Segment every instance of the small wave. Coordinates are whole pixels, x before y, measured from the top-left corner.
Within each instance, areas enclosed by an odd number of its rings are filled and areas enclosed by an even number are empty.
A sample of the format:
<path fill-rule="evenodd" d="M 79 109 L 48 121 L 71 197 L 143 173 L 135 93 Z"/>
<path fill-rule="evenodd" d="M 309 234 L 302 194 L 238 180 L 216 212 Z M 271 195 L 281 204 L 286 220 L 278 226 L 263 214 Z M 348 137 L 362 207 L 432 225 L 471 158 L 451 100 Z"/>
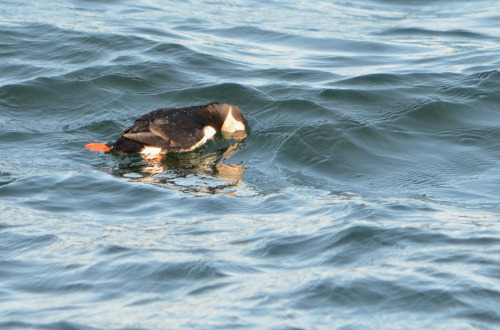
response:
<path fill-rule="evenodd" d="M 377 35 L 392 36 L 406 36 L 412 38 L 422 36 L 432 37 L 449 38 L 454 38 L 471 39 L 475 40 L 480 39 L 488 39 L 493 38 L 485 34 L 464 30 L 457 29 L 451 30 L 434 30 L 422 28 L 414 28 L 393 28 L 380 32 L 376 33 Z"/>

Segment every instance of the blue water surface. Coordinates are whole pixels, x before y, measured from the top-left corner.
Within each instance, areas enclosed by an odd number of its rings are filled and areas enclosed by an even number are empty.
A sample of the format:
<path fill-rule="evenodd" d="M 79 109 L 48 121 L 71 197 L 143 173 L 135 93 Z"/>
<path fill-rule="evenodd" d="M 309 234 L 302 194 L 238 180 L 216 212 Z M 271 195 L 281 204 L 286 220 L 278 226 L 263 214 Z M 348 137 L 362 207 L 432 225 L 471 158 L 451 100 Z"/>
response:
<path fill-rule="evenodd" d="M 0 329 L 177 329 L 181 328 L 372 329 L 491 329 L 500 326 L 500 167 L 500 2 L 447 0 L 433 1 L 371 0 L 347 1 L 231 1 L 69 0 L 28 2 L 4 0 L 0 7 Z M 139 116 L 160 107 L 184 107 L 217 101 L 231 103 L 243 109 L 250 127 L 246 140 L 219 135 L 194 152 L 166 155 L 159 163 L 131 156 L 95 153 L 83 148 L 87 142 L 112 142 Z"/>

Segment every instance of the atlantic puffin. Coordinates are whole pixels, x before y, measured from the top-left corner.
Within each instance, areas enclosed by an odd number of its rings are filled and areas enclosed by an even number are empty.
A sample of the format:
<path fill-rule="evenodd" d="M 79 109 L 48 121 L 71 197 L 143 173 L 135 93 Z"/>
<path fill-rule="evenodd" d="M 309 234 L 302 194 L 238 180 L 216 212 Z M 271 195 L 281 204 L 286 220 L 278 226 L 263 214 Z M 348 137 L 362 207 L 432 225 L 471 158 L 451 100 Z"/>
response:
<path fill-rule="evenodd" d="M 178 108 L 164 108 L 158 109 L 139 117 L 131 127 L 127 128 L 119 139 L 114 144 L 90 143 L 84 147 L 94 151 L 114 151 L 119 153 L 132 154 L 138 153 L 143 154 L 163 154 L 173 152 L 191 151 L 202 145 L 219 131 L 233 133 L 246 130 L 246 122 L 242 110 L 233 105 L 224 103 L 211 103 L 206 105 Z"/>

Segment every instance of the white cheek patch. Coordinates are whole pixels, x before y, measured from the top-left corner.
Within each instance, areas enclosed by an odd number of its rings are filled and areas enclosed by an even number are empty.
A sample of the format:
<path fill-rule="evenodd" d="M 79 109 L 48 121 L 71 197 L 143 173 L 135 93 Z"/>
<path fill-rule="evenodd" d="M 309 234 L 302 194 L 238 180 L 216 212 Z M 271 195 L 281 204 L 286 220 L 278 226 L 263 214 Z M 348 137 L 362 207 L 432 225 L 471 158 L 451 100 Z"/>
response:
<path fill-rule="evenodd" d="M 223 131 L 229 132 L 233 132 L 245 130 L 245 125 L 244 123 L 237 120 L 232 116 L 232 108 L 228 113 L 228 114 L 225 120 L 221 129 Z"/>
<path fill-rule="evenodd" d="M 245 126 L 244 123 L 243 123 L 239 121 L 235 120 L 234 123 L 233 127 L 234 131 L 241 131 L 245 130 Z"/>

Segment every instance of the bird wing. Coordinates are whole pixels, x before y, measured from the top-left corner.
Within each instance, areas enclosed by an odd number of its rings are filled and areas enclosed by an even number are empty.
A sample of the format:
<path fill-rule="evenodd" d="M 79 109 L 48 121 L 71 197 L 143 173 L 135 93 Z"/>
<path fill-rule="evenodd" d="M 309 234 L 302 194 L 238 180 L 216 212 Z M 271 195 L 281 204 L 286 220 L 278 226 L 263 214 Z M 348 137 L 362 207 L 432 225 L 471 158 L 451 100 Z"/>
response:
<path fill-rule="evenodd" d="M 194 121 L 172 120 L 160 119 L 162 120 L 156 120 L 149 124 L 146 131 L 138 131 L 132 128 L 122 136 L 134 140 L 149 146 L 155 146 L 165 148 L 178 148 L 183 149 L 188 148 L 200 142 L 205 136 L 202 124 Z M 141 123 L 135 123 L 141 128 L 141 130 L 147 128 Z"/>

